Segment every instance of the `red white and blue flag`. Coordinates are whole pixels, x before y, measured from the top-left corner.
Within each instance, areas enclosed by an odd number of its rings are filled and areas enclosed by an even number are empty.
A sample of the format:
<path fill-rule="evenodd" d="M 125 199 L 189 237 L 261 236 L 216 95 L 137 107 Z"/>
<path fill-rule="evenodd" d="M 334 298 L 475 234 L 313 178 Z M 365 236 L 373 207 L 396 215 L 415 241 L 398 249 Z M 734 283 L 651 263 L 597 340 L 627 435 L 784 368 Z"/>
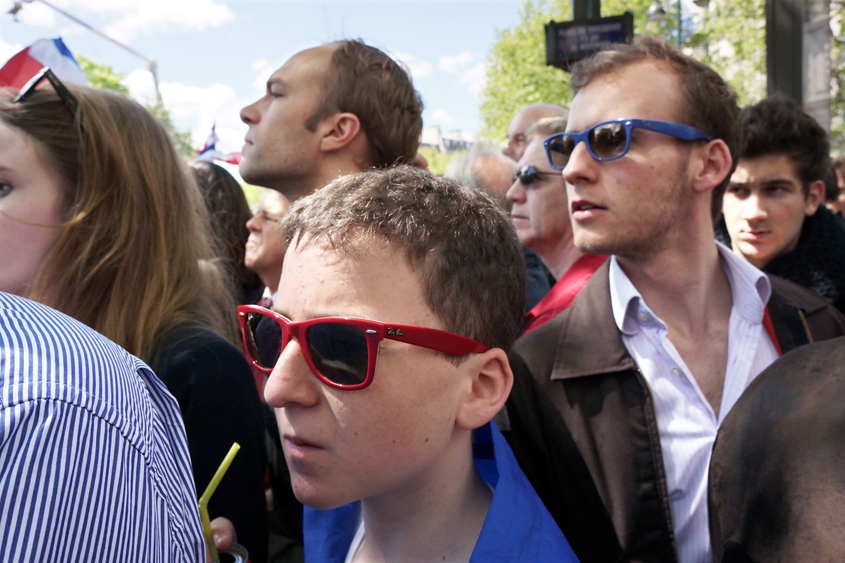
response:
<path fill-rule="evenodd" d="M 224 153 L 216 149 L 216 144 L 219 140 L 215 130 L 217 125 L 214 124 L 210 135 L 206 141 L 204 146 L 201 150 L 197 151 L 197 155 L 196 159 L 209 162 L 216 160 L 220 160 L 230 164 L 239 164 L 242 156 L 241 152 Z"/>
<path fill-rule="evenodd" d="M 10 86 L 20 89 L 36 74 L 44 67 L 49 67 L 60 80 L 76 84 L 87 85 L 88 81 L 69 49 L 64 44 L 61 38 L 41 39 L 11 57 L 0 70 L 0 86 Z"/>

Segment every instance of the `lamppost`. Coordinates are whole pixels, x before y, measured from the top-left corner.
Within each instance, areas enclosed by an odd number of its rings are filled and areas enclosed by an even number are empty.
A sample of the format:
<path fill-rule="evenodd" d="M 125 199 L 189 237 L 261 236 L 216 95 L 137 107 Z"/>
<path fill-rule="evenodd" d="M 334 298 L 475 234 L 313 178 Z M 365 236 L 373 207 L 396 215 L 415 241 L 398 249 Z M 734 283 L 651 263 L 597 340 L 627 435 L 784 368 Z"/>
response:
<path fill-rule="evenodd" d="M 72 15 L 55 6 L 46 0 L 37 0 L 45 5 L 98 35 L 108 40 L 134 55 L 142 59 L 153 76 L 154 84 L 158 105 L 163 106 L 158 84 L 157 73 L 157 64 L 154 59 L 149 58 L 145 56 L 126 45 L 116 40 Z M 13 7 L 7 12 L 14 16 L 22 9 L 24 3 L 30 3 L 35 0 L 15 0 Z"/>
<path fill-rule="evenodd" d="M 653 4 L 649 7 L 646 14 L 648 19 L 655 22 L 661 21 L 666 14 L 660 0 L 654 0 Z M 680 50 L 682 44 L 682 11 L 681 0 L 678 0 L 677 5 L 677 45 Z M 694 0 L 694 4 L 701 8 L 707 8 L 709 4 L 709 0 Z"/>

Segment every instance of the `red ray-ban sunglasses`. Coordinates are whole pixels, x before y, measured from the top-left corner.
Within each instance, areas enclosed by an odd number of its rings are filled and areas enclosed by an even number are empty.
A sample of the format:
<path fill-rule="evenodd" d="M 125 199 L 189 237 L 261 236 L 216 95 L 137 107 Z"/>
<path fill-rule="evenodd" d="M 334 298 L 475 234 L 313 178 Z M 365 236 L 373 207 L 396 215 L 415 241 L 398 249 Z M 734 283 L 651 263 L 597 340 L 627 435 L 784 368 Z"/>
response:
<path fill-rule="evenodd" d="M 308 367 L 323 383 L 334 388 L 348 390 L 362 389 L 371 384 L 375 373 L 380 340 L 388 339 L 415 345 L 457 356 L 488 351 L 488 347 L 472 339 L 448 332 L 430 328 L 384 323 L 367 319 L 330 317 L 294 322 L 275 312 L 255 305 L 242 305 L 237 308 L 244 339 L 244 345 L 249 361 L 264 373 L 271 373 L 283 350 L 292 337 L 299 342 Z"/>

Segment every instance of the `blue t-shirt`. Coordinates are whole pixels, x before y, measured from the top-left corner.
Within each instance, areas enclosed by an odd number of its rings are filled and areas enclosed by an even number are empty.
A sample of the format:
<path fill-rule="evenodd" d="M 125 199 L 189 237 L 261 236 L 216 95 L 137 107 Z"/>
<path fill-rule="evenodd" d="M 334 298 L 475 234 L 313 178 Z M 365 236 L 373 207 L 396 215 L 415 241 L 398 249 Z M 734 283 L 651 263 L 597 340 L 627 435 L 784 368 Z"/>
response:
<path fill-rule="evenodd" d="M 495 425 L 489 423 L 474 431 L 473 455 L 478 472 L 495 492 L 481 532 L 469 563 L 492 562 L 550 562 L 577 563 L 577 558 L 564 536 L 521 470 L 509 446 Z M 304 507 L 304 528 L 305 560 L 311 563 L 343 563 L 360 522 L 361 502 L 359 501 L 330 510 L 318 510 Z"/>

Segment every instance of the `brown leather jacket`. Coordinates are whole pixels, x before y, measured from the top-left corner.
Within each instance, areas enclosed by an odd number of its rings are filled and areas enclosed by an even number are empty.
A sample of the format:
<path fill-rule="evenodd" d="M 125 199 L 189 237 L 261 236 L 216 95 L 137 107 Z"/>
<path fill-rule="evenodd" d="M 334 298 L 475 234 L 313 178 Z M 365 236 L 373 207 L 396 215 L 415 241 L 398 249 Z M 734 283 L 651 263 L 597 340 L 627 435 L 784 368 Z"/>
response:
<path fill-rule="evenodd" d="M 622 341 L 612 314 L 609 287 L 609 261 L 597 270 L 573 304 L 551 322 L 518 340 L 510 357 L 516 380 L 506 407 L 511 426 L 506 436 L 527 476 L 562 529 L 582 563 L 617 561 L 677 562 L 671 513 L 655 411 L 648 386 Z M 772 277 L 772 296 L 767 307 L 779 346 L 784 353 L 796 346 L 845 334 L 845 319 L 828 301 L 792 283 Z"/>

